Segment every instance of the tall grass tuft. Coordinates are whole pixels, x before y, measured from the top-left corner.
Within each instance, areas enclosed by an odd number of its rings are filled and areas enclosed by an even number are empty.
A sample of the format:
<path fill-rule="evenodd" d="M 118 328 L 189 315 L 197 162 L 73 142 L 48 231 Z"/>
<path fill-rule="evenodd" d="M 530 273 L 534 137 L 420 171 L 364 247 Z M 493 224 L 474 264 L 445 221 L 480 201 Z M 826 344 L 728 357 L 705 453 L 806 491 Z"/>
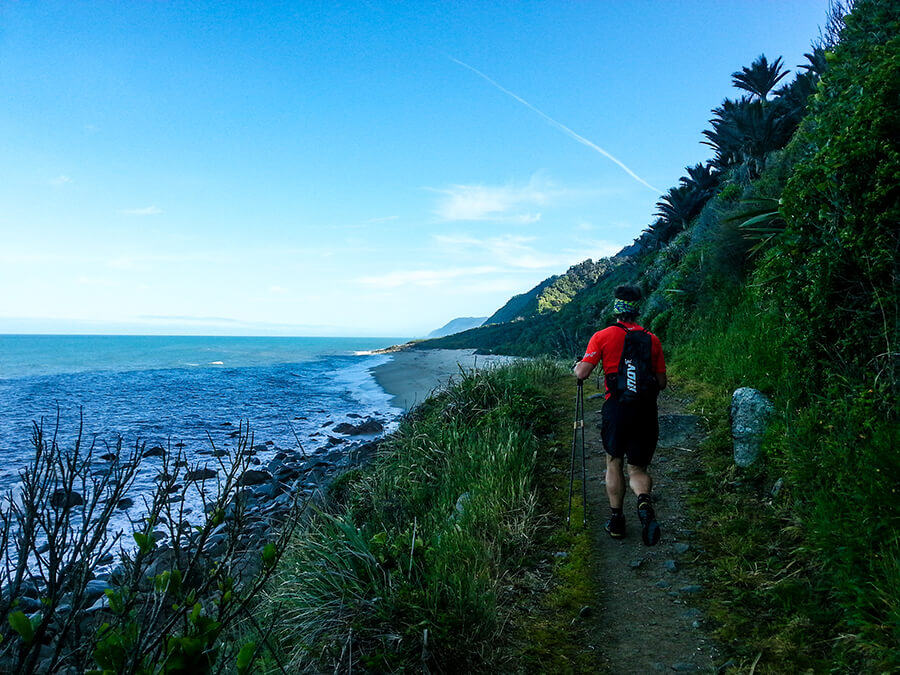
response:
<path fill-rule="evenodd" d="M 455 386 L 422 404 L 381 447 L 380 455 L 368 470 L 354 475 L 341 490 L 344 500 L 314 518 L 309 528 L 294 539 L 270 602 L 281 618 L 278 632 L 294 670 L 303 673 L 337 669 L 394 672 L 416 669 L 434 672 L 464 672 L 481 667 L 491 660 L 492 640 L 498 633 L 498 585 L 515 572 L 532 543 L 536 524 L 534 478 L 537 450 L 536 434 L 549 427 L 547 389 L 560 375 L 560 366 L 550 361 L 529 361 L 487 370 L 462 372 Z"/>

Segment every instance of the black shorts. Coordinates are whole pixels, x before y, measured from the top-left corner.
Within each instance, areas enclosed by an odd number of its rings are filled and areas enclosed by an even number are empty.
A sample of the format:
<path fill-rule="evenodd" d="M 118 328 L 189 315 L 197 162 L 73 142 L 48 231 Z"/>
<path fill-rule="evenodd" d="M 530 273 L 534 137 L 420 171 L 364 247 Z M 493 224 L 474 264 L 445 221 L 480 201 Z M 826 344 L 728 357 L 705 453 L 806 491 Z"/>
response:
<path fill-rule="evenodd" d="M 622 404 L 614 396 L 605 401 L 602 410 L 601 437 L 605 451 L 614 458 L 627 457 L 628 464 L 644 467 L 648 466 L 653 458 L 659 435 L 658 413 L 656 399 L 646 402 Z"/>

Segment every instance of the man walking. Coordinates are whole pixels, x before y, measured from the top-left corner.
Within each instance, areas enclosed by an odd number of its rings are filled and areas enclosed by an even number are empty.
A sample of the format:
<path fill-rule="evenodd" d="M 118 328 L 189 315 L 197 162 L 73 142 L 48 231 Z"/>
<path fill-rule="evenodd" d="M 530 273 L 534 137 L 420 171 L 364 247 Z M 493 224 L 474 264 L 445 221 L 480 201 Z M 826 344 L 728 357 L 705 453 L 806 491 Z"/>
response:
<path fill-rule="evenodd" d="M 657 410 L 657 393 L 667 386 L 666 367 L 659 338 L 635 323 L 642 295 L 640 288 L 635 286 L 620 286 L 615 290 L 614 307 L 617 323 L 596 333 L 591 337 L 584 358 L 574 366 L 574 374 L 580 380 L 586 380 L 597 365 L 601 365 L 605 378 L 606 396 L 602 411 L 601 437 L 607 456 L 606 487 L 612 513 L 604 527 L 613 538 L 625 537 L 625 519 L 623 508 L 625 491 L 624 459 L 629 463 L 628 479 L 630 487 L 637 497 L 637 510 L 642 528 L 642 539 L 647 546 L 655 545 L 660 539 L 660 527 L 656 519 L 651 497 L 653 480 L 647 470 L 655 451 L 659 433 Z"/>

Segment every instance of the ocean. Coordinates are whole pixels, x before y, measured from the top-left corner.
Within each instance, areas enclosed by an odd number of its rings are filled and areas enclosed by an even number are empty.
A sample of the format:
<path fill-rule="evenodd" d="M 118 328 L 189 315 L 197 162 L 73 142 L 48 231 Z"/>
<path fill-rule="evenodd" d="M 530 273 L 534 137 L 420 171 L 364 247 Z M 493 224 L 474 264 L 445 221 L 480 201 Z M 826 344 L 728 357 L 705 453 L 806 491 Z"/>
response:
<path fill-rule="evenodd" d="M 43 424 L 46 438 L 57 426 L 60 448 L 72 448 L 83 423 L 82 445 L 94 443 L 97 455 L 104 454 L 121 436 L 125 448 L 140 444 L 183 450 L 190 466 L 207 461 L 213 443 L 217 449 L 234 448 L 239 424 L 250 424 L 254 445 L 267 444 L 269 451 L 260 455 L 262 462 L 280 449 L 296 448 L 298 438 L 308 454 L 326 446 L 331 423 L 360 421 L 355 415 L 376 417 L 385 422 L 395 421 L 402 411 L 389 405 L 389 396 L 378 386 L 368 369 L 390 358 L 370 351 L 407 341 L 403 338 L 324 338 L 0 335 L 0 484 L 2 494 L 18 482 L 19 473 L 35 454 L 30 442 L 33 423 Z M 153 487 L 153 458 L 146 459 L 149 470 L 135 485 L 137 496 Z"/>

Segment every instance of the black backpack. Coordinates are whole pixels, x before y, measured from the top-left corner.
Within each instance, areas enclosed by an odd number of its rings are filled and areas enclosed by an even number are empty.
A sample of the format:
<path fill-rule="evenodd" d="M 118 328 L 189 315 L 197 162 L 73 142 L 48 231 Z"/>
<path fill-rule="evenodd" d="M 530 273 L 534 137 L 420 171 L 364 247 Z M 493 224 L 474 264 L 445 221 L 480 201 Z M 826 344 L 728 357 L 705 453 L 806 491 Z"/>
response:
<path fill-rule="evenodd" d="M 620 360 L 617 373 L 608 379 L 615 381 L 615 386 L 610 390 L 616 393 L 619 401 L 625 403 L 654 400 L 659 393 L 659 386 L 657 378 L 652 369 L 652 342 L 650 333 L 643 329 L 630 329 L 619 323 L 615 325 L 626 331 L 622 356 Z"/>

